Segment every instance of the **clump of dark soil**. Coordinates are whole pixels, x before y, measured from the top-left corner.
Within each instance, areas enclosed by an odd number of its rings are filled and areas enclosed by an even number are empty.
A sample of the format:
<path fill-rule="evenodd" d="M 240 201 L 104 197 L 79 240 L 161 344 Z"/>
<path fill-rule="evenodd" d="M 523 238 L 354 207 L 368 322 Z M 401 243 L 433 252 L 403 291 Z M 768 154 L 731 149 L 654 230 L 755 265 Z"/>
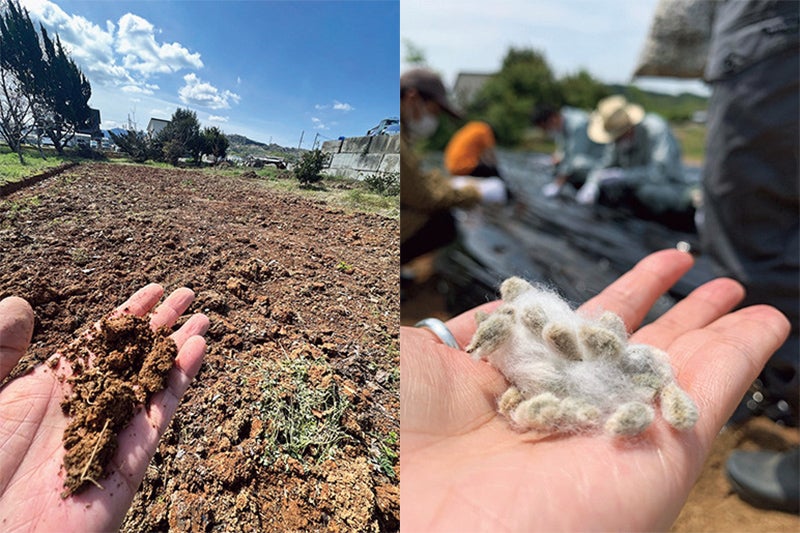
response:
<path fill-rule="evenodd" d="M 167 330 L 152 331 L 146 318 L 124 314 L 102 320 L 91 335 L 83 337 L 63 351 L 63 357 L 69 362 L 73 373 L 67 380 L 71 387 L 71 392 L 61 405 L 64 412 L 71 419 L 64 433 L 63 441 L 66 452 L 63 465 L 66 472 L 64 497 L 79 493 L 93 484 L 101 488 L 100 480 L 106 476 L 108 464 L 117 448 L 117 434 L 125 428 L 141 406 L 147 405 L 152 395 L 165 388 L 169 371 L 177 354 L 177 349 Z"/>

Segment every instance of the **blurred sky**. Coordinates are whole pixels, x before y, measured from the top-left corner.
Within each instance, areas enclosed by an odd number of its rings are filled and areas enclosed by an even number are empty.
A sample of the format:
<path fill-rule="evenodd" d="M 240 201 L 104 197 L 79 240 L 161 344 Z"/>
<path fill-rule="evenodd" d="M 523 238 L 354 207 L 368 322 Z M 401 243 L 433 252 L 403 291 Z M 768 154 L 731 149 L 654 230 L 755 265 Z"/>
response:
<path fill-rule="evenodd" d="M 509 47 L 532 48 L 542 51 L 557 76 L 573 73 L 583 68 L 596 78 L 607 83 L 629 83 L 647 35 L 658 0 L 465 0 L 402 0 L 400 6 L 401 18 L 400 29 L 401 41 L 408 40 L 423 51 L 429 66 L 442 74 L 446 84 L 451 88 L 459 71 L 492 73 L 498 70 Z M 686 91 L 706 95 L 711 92 L 702 81 L 674 80 L 662 78 L 640 78 L 636 83 L 639 87 L 670 93 Z M 407 48 L 403 45 L 401 49 L 401 71 L 408 66 L 403 60 Z"/>
<path fill-rule="evenodd" d="M 297 147 L 301 132 L 305 131 L 303 147 L 310 148 L 317 132 L 323 139 L 361 135 L 385 117 L 398 116 L 399 40 L 399 0 L 365 1 L 258 0 L 252 1 L 176 1 L 20 0 L 35 22 L 58 34 L 92 85 L 91 107 L 100 108 L 103 129 L 125 126 L 130 115 L 141 131 L 152 117 L 169 119 L 178 107 L 194 110 L 203 126 L 216 125 L 227 133 L 241 134 L 258 141 Z"/>

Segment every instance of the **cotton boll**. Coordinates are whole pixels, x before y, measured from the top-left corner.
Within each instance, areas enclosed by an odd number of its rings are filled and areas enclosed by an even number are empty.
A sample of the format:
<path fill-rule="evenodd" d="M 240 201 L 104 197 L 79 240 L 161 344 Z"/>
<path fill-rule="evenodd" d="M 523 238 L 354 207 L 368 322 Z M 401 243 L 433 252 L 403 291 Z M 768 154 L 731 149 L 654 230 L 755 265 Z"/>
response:
<path fill-rule="evenodd" d="M 521 323 L 536 337 L 540 339 L 542 338 L 542 331 L 548 320 L 548 318 L 544 310 L 541 306 L 535 305 L 537 306 L 529 306 L 521 308 L 520 317 Z"/>
<path fill-rule="evenodd" d="M 665 386 L 661 393 L 660 401 L 662 414 L 664 418 L 670 425 L 679 430 L 687 430 L 694 426 L 699 416 L 696 406 L 688 394 L 673 382 Z"/>
<path fill-rule="evenodd" d="M 622 354 L 624 350 L 624 346 L 623 342 L 615 332 L 598 325 L 588 323 L 581 326 L 578 336 L 586 351 L 587 357 L 602 359 L 618 359 Z"/>
<path fill-rule="evenodd" d="M 574 330 L 567 325 L 560 323 L 551 322 L 544 327 L 542 331 L 542 336 L 546 344 L 553 350 L 568 360 L 577 361 L 582 360 L 583 356 L 577 336 Z"/>
<path fill-rule="evenodd" d="M 512 385 L 505 391 L 498 401 L 498 411 L 505 416 L 510 416 L 510 413 L 525 399 L 517 387 Z"/>
<path fill-rule="evenodd" d="M 639 434 L 647 428 L 654 418 L 654 412 L 651 407 L 640 402 L 631 402 L 619 406 L 615 412 L 606 421 L 605 428 L 608 433 L 619 436 L 631 436 Z"/>
<path fill-rule="evenodd" d="M 604 328 L 609 330 L 615 334 L 623 343 L 626 342 L 628 337 L 624 322 L 618 315 L 609 311 L 606 311 L 601 314 L 597 320 L 598 324 Z"/>
<path fill-rule="evenodd" d="M 512 277 L 505 280 L 501 285 L 500 292 L 502 300 L 509 303 L 513 301 L 518 297 L 526 292 L 533 290 L 533 286 L 529 283 L 521 278 L 517 277 Z"/>
<path fill-rule="evenodd" d="M 521 428 L 530 429 L 551 433 L 558 428 L 560 420 L 560 405 L 561 401 L 553 394 L 549 392 L 545 392 L 531 398 L 520 403 L 514 411 L 511 418 L 512 422 Z"/>
<path fill-rule="evenodd" d="M 666 353 L 652 346 L 640 344 L 632 344 L 627 347 L 625 356 L 621 362 L 623 370 L 631 374 L 642 373 L 651 374 L 663 384 L 674 380 L 673 372 Z"/>
<path fill-rule="evenodd" d="M 495 312 L 481 322 L 470 344 L 466 347 L 466 351 L 473 354 L 474 359 L 478 359 L 485 354 L 491 353 L 504 343 L 508 341 L 512 333 L 513 322 L 513 315 L 506 312 Z"/>
<path fill-rule="evenodd" d="M 509 278 L 501 287 L 504 303 L 492 315 L 477 317 L 478 327 L 467 350 L 477 359 L 485 359 L 506 377 L 512 386 L 499 398 L 498 409 L 519 431 L 532 430 L 547 434 L 603 429 L 610 435 L 624 437 L 639 434 L 651 424 L 654 418 L 653 402 L 658 398 L 663 416 L 668 423 L 679 430 L 691 429 L 699 415 L 692 400 L 675 382 L 668 355 L 657 348 L 639 344 L 628 345 L 627 331 L 621 317 L 607 311 L 593 317 L 578 314 L 554 292 L 530 284 L 520 278 Z"/>
<path fill-rule="evenodd" d="M 529 285 L 530 288 L 525 292 L 517 295 L 512 303 L 515 308 L 522 309 L 529 307 L 540 307 L 548 319 L 548 322 L 560 323 L 571 327 L 575 329 L 582 323 L 583 319 L 576 314 L 571 308 L 568 303 L 554 292 L 540 287 L 534 287 Z"/>

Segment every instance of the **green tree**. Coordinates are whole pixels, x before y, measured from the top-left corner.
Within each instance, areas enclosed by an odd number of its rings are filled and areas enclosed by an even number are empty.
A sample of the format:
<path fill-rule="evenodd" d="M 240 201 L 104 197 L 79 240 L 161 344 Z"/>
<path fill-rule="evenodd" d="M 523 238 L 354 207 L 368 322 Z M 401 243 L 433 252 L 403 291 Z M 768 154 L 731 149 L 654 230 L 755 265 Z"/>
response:
<path fill-rule="evenodd" d="M 320 173 L 325 163 L 326 156 L 321 150 L 317 149 L 304 153 L 299 163 L 293 170 L 295 176 L 302 185 L 306 186 L 319 181 L 323 178 Z"/>
<path fill-rule="evenodd" d="M 405 50 L 404 60 L 407 64 L 415 66 L 427 66 L 427 59 L 424 50 L 408 39 L 403 39 Z"/>
<path fill-rule="evenodd" d="M 202 130 L 203 146 L 202 153 L 214 156 L 216 162 L 226 157 L 229 144 L 229 140 L 219 128 L 215 127 L 209 127 Z"/>
<path fill-rule="evenodd" d="M 514 145 L 519 143 L 529 125 L 531 112 L 538 103 L 545 102 L 561 105 L 563 99 L 559 85 L 543 55 L 536 50 L 511 48 L 505 57 L 500 71 L 487 81 L 468 110 L 471 115 L 481 117 L 494 127 L 499 144 Z"/>
<path fill-rule="evenodd" d="M 598 101 L 613 94 L 609 87 L 594 78 L 586 70 L 582 69 L 576 73 L 565 76 L 559 80 L 564 105 L 588 110 L 595 108 Z"/>
<path fill-rule="evenodd" d="M 178 108 L 172 116 L 168 125 L 162 129 L 156 137 L 156 142 L 161 149 L 163 159 L 176 166 L 180 158 L 191 157 L 195 163 L 199 162 L 203 146 L 202 137 L 200 133 L 200 126 L 195 112 L 187 109 Z"/>
<path fill-rule="evenodd" d="M 44 28 L 40 26 L 41 38 L 34 27 L 28 12 L 13 0 L 8 2 L 0 17 L 0 103 L 0 132 L 12 148 L 22 155 L 19 150 L 22 139 L 32 131 L 36 130 L 39 136 L 46 134 L 51 138 L 58 152 L 62 152 L 64 144 L 73 136 L 76 130 L 86 126 L 91 116 L 88 101 L 91 95 L 90 83 L 64 50 L 59 38 L 51 39 Z"/>
<path fill-rule="evenodd" d="M 45 105 L 41 113 L 37 113 L 37 122 L 51 140 L 57 152 L 61 154 L 66 143 L 74 137 L 77 130 L 88 128 L 91 118 L 91 108 L 87 105 L 92 93 L 90 84 L 73 60 L 65 52 L 58 35 L 53 43 L 43 26 L 41 30 L 46 60 L 44 76 L 46 83 L 42 94 Z"/>
<path fill-rule="evenodd" d="M 128 131 L 119 135 L 112 132 L 108 132 L 112 140 L 121 151 L 129 155 L 134 162 L 144 163 L 149 158 L 150 154 L 150 149 L 147 136 L 144 132 Z"/>

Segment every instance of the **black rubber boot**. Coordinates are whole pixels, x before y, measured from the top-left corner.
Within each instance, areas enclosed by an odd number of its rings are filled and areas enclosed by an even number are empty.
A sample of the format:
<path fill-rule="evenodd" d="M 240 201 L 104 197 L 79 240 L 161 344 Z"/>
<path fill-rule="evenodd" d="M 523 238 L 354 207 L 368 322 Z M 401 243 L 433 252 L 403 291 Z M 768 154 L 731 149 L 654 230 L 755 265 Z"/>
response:
<path fill-rule="evenodd" d="M 741 498 L 756 507 L 793 513 L 800 513 L 800 447 L 795 447 L 786 452 L 734 450 L 726 463 L 726 473 L 734 489 Z"/>

